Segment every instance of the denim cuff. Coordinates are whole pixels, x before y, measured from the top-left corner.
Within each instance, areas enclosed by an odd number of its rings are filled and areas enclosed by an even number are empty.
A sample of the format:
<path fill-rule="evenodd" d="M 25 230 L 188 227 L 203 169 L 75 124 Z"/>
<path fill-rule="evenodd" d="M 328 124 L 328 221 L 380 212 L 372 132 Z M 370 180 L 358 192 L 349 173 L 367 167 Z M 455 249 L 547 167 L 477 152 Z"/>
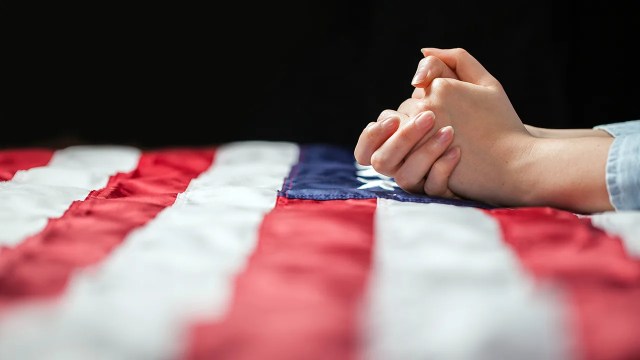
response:
<path fill-rule="evenodd" d="M 640 209 L 640 132 L 635 134 L 616 136 L 609 150 L 606 168 L 606 182 L 610 200 L 616 210 L 636 210 Z"/>
<path fill-rule="evenodd" d="M 603 130 L 615 137 L 637 133 L 640 133 L 640 120 L 632 120 L 630 121 L 621 122 L 599 125 L 592 128 L 597 129 Z"/>

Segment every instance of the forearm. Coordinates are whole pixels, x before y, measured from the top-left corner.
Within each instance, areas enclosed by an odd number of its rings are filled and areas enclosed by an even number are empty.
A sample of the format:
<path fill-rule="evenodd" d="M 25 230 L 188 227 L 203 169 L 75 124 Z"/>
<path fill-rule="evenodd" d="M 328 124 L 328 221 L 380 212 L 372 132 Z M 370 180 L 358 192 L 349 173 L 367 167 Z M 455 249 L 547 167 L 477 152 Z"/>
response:
<path fill-rule="evenodd" d="M 606 131 L 595 129 L 558 129 L 542 128 L 529 125 L 525 125 L 525 127 L 530 134 L 536 137 L 543 138 L 566 138 L 587 137 L 591 137 L 595 136 L 600 137 L 611 137 Z"/>
<path fill-rule="evenodd" d="M 518 181 L 522 184 L 521 194 L 518 200 L 520 205 L 535 206 L 551 206 L 579 213 L 589 213 L 613 210 L 607 189 L 606 180 L 606 169 L 608 152 L 614 138 L 607 136 L 602 137 L 543 138 L 534 140 L 530 150 L 530 156 L 524 157 L 519 165 Z"/>

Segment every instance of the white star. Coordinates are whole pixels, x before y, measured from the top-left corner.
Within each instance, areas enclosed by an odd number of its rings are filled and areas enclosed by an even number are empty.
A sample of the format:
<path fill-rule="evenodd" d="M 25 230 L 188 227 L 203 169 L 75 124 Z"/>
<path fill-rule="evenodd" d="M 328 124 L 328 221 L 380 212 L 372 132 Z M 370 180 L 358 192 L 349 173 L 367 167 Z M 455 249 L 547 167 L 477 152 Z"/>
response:
<path fill-rule="evenodd" d="M 371 178 L 377 178 L 386 180 L 390 180 L 392 178 L 381 174 L 377 172 L 372 168 L 370 169 L 357 170 L 357 175 L 362 177 Z"/>
<path fill-rule="evenodd" d="M 357 163 L 356 162 L 357 174 L 358 176 L 367 177 L 376 177 L 382 179 L 388 180 L 392 178 L 387 176 L 386 176 L 375 171 L 372 166 L 364 166 Z"/>
<path fill-rule="evenodd" d="M 398 185 L 393 181 L 380 179 L 378 180 L 373 180 L 361 178 L 362 177 L 357 177 L 358 180 L 364 184 L 357 188 L 360 189 L 366 189 L 370 188 L 379 187 L 385 190 L 392 191 L 394 190 L 394 187 L 398 187 Z"/>
<path fill-rule="evenodd" d="M 366 189 L 370 188 L 379 187 L 385 190 L 392 191 L 398 186 L 392 178 L 384 175 L 377 172 L 370 166 L 364 166 L 356 163 L 357 173 L 357 180 L 363 183 L 358 189 Z"/>

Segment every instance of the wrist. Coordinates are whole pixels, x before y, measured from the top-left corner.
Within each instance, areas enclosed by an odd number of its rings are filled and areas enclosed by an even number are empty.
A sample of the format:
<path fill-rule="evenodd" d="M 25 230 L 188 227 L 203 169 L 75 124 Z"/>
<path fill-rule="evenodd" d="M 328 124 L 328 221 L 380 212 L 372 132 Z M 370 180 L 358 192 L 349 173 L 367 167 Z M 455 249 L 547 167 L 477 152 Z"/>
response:
<path fill-rule="evenodd" d="M 531 135 L 525 135 L 515 138 L 509 149 L 510 155 L 505 162 L 506 167 L 503 176 L 506 180 L 504 183 L 504 192 L 505 198 L 509 200 L 502 203 L 505 206 L 528 206 L 537 201 L 537 196 L 531 190 L 531 188 L 537 186 L 536 175 L 539 165 L 534 157 L 537 148 L 541 146 L 539 143 L 542 139 L 537 137 L 530 132 Z"/>
<path fill-rule="evenodd" d="M 526 130 L 533 136 L 539 138 L 564 138 L 587 137 L 613 137 L 607 131 L 600 129 L 589 129 L 585 128 L 571 129 L 558 129 L 542 128 L 524 124 Z"/>
<path fill-rule="evenodd" d="M 545 131 L 546 129 L 524 124 L 525 127 L 531 136 L 538 137 L 548 137 L 548 136 Z"/>
<path fill-rule="evenodd" d="M 601 137 L 581 137 L 579 138 L 535 138 L 531 140 L 529 153 L 517 162 L 519 194 L 517 198 L 520 206 L 550 206 L 581 213 L 588 213 L 612 209 L 606 186 L 606 164 L 608 151 L 613 138 Z"/>

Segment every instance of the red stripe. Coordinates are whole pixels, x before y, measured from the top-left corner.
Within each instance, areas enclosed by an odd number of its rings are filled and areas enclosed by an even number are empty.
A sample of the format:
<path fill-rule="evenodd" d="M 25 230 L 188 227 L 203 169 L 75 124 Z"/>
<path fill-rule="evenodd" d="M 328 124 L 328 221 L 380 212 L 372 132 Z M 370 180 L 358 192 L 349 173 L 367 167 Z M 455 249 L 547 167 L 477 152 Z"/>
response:
<path fill-rule="evenodd" d="M 53 155 L 54 150 L 37 148 L 28 148 L 24 149 L 9 149 L 0 151 L 0 181 L 4 181 L 12 179 L 16 172 L 20 170 L 27 170 L 31 168 L 47 165 Z"/>
<path fill-rule="evenodd" d="M 193 332 L 191 346 L 186 357 L 192 359 L 231 359 L 235 360 L 274 359 L 350 359 L 358 357 L 357 309 L 363 293 L 370 266 L 373 237 L 373 223 L 376 200 L 311 201 L 279 198 L 277 205 L 264 219 L 259 234 L 259 243 L 248 263 L 246 270 L 238 277 L 233 302 L 225 318 L 218 323 L 198 325 Z"/>
<path fill-rule="evenodd" d="M 105 188 L 90 193 L 84 201 L 75 201 L 60 218 L 51 219 L 41 232 L 28 238 L 15 248 L 0 248 L 0 310 L 23 299 L 52 296 L 62 292 L 73 271 L 99 262 L 111 253 L 123 240 L 129 232 L 153 219 L 160 211 L 174 203 L 177 195 L 185 190 L 191 180 L 209 167 L 213 159 L 213 150 L 187 149 L 170 149 L 163 151 L 143 153 L 136 169 L 128 173 L 122 173 L 112 176 Z"/>
<path fill-rule="evenodd" d="M 640 261 L 635 260 L 627 254 L 620 239 L 606 233 L 592 225 L 588 218 L 579 218 L 572 213 L 548 208 L 528 208 L 524 209 L 503 209 L 487 211 L 500 223 L 505 241 L 514 249 L 524 267 L 542 281 L 549 281 L 559 285 L 568 296 L 571 313 L 568 318 L 574 333 L 573 354 L 579 359 L 607 360 L 620 359 L 640 359 Z"/>

